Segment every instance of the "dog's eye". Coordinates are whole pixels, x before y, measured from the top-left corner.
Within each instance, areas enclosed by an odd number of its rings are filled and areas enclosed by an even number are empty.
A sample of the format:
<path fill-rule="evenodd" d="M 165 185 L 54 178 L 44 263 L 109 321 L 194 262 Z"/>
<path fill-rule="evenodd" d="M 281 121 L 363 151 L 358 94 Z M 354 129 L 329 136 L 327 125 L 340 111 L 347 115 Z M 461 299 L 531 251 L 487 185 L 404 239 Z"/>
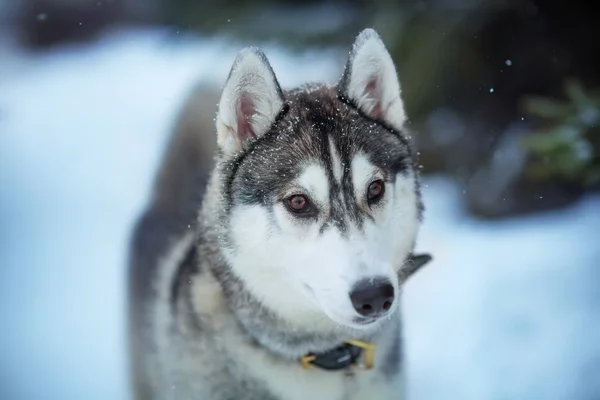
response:
<path fill-rule="evenodd" d="M 384 194 L 385 190 L 384 182 L 381 180 L 376 180 L 371 183 L 368 188 L 367 193 L 367 199 L 369 204 L 373 204 L 380 200 Z"/>
<path fill-rule="evenodd" d="M 294 213 L 301 214 L 307 213 L 311 211 L 311 206 L 309 201 L 307 197 L 303 195 L 293 195 L 287 198 L 285 202 L 289 210 Z"/>

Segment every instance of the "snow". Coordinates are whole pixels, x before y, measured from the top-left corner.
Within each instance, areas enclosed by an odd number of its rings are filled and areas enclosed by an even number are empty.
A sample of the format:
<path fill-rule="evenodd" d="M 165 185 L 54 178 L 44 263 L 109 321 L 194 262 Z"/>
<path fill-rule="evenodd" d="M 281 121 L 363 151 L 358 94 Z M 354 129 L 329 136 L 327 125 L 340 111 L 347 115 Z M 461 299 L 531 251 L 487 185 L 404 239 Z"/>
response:
<path fill-rule="evenodd" d="M 567 210 L 494 223 L 478 222 L 462 214 L 458 203 L 460 189 L 441 179 L 430 179 L 424 194 L 428 207 L 427 218 L 418 248 L 424 251 L 433 249 L 436 261 L 407 284 L 405 306 L 409 374 L 415 399 L 596 399 L 600 394 L 600 273 L 597 269 L 600 253 L 598 229 L 600 222 L 599 196 L 589 197 Z"/>
<path fill-rule="evenodd" d="M 123 308 L 125 253 L 132 223 L 142 207 L 174 114 L 195 79 L 221 84 L 240 45 L 217 38 L 174 41 L 159 30 L 114 32 L 90 46 L 69 46 L 45 54 L 31 55 L 6 45 L 0 48 L 0 312 L 3 321 L 0 333 L 0 399 L 127 399 L 127 386 Z M 424 193 L 428 209 L 418 248 L 433 253 L 436 260 L 407 283 L 404 304 L 410 397 L 425 400 L 460 399 L 589 399 L 600 396 L 600 282 L 595 263 L 600 260 L 597 229 L 600 224 L 600 197 L 589 197 L 567 210 L 496 223 L 474 221 L 460 210 L 460 189 L 442 177 L 429 178 Z M 344 66 L 338 52 L 291 53 L 273 45 L 263 46 L 284 88 L 310 80 L 336 81 Z"/>

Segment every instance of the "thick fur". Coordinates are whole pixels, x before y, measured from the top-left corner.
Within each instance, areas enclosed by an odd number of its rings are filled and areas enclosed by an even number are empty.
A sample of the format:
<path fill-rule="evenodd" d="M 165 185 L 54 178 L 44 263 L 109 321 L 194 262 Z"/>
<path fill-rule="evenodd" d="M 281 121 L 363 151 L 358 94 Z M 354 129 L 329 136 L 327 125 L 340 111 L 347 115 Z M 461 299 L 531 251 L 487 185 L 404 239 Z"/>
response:
<path fill-rule="evenodd" d="M 188 117 L 209 113 L 196 99 L 203 93 L 195 93 L 186 107 L 167 152 L 149 208 L 138 224 L 134 237 L 130 273 L 130 325 L 134 392 L 137 399 L 367 399 L 401 399 L 404 391 L 401 346 L 400 294 L 402 281 L 415 269 L 404 268 L 414 245 L 422 212 L 416 161 L 404 131 L 405 114 L 394 64 L 377 33 L 369 28 L 358 36 L 340 81 L 336 86 L 308 85 L 284 93 L 263 52 L 253 46 L 239 52 L 222 92 L 216 122 L 217 158 L 207 184 L 201 158 L 211 159 L 202 149 L 210 149 L 212 144 L 199 145 L 207 127 L 190 128 Z M 303 368 L 298 361 L 303 354 L 330 350 L 348 339 L 370 340 L 377 345 L 375 369 L 332 372 Z M 395 287 L 393 305 L 386 314 L 368 319 L 358 313 L 349 297 L 358 281 L 385 278 Z M 287 200 L 298 194 L 306 195 L 311 205 L 310 212 L 299 216 L 289 208 Z M 373 181 L 382 181 L 385 189 L 378 203 L 370 203 L 367 194 Z"/>

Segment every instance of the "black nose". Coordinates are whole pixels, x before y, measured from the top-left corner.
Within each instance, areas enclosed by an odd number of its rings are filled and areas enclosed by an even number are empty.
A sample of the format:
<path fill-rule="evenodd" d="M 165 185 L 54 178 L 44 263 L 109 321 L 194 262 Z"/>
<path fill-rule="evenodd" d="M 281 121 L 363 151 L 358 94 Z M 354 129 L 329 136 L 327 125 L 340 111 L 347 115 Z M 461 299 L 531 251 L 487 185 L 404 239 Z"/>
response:
<path fill-rule="evenodd" d="M 388 279 L 384 278 L 375 278 L 373 279 L 364 279 L 358 282 L 351 291 L 350 296 L 353 305 L 357 312 L 363 316 L 374 316 L 385 313 L 391 308 L 394 298 L 394 288 Z"/>

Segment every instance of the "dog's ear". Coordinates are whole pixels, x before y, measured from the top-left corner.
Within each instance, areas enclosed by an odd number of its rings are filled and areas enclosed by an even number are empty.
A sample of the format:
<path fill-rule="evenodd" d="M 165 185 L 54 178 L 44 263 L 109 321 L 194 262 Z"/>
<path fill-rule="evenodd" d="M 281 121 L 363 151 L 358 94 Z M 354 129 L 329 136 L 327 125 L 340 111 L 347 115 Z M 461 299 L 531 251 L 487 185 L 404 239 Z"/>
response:
<path fill-rule="evenodd" d="M 421 255 L 410 254 L 405 262 L 398 272 L 399 283 L 402 285 L 419 270 L 426 264 L 432 260 L 432 256 L 429 254 L 419 254 Z"/>
<path fill-rule="evenodd" d="M 243 49 L 238 53 L 228 77 L 221 96 L 216 123 L 217 127 L 217 143 L 226 155 L 239 151 L 249 139 L 259 136 L 267 132 L 284 106 L 282 91 L 273 71 L 264 53 L 257 47 L 250 46 Z"/>
<path fill-rule="evenodd" d="M 369 28 L 362 31 L 357 37 L 354 43 L 342 77 L 338 85 L 338 89 L 342 95 L 352 102 L 363 112 L 372 118 L 384 121 L 389 124 L 392 128 L 401 129 L 406 119 L 404 107 L 401 97 L 401 90 L 394 63 L 384 44 L 376 31 Z"/>

